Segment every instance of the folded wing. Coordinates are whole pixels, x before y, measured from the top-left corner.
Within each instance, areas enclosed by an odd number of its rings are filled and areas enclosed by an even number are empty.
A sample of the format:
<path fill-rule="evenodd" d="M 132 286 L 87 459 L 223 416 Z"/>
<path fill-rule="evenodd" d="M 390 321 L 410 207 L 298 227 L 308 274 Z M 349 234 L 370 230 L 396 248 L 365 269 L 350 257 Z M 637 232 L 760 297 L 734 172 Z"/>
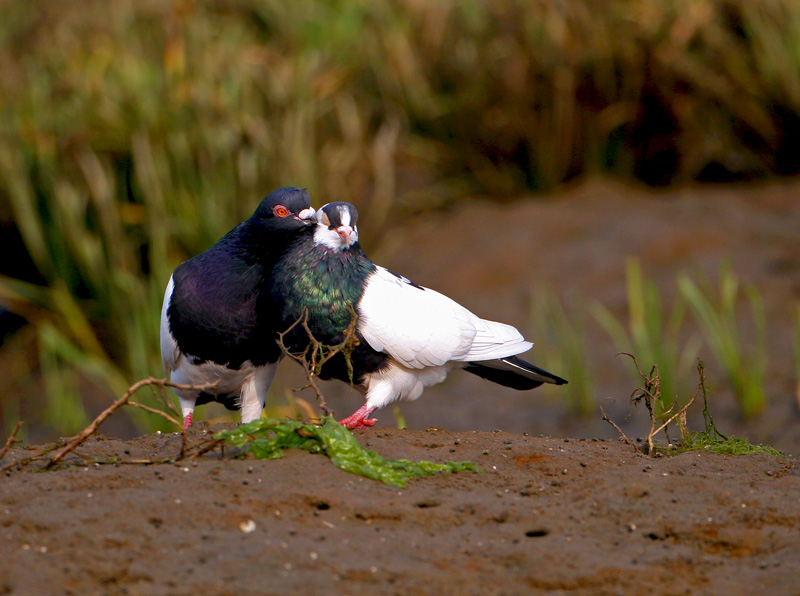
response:
<path fill-rule="evenodd" d="M 517 329 L 509 325 L 481 319 L 451 299 L 433 290 L 420 287 L 380 266 L 368 279 L 359 304 L 359 331 L 371 347 L 377 351 L 387 353 L 406 367 L 419 369 L 429 366 L 440 366 L 450 361 L 468 362 L 489 360 L 519 354 L 531 348 L 532 344 L 524 339 Z"/>

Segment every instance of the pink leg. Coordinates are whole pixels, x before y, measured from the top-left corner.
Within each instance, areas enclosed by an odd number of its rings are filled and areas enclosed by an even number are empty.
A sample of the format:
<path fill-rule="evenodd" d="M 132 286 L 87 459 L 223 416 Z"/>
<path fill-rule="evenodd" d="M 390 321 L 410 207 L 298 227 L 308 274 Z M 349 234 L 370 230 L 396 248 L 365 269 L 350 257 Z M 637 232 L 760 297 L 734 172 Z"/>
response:
<path fill-rule="evenodd" d="M 377 408 L 369 407 L 365 403 L 355 412 L 351 415 L 341 420 L 339 423 L 349 429 L 365 429 L 374 426 L 377 421 L 376 417 L 371 419 L 368 417 Z"/>
<path fill-rule="evenodd" d="M 191 426 L 193 419 L 193 413 L 191 412 L 184 417 L 184 421 L 183 428 L 184 430 L 189 428 Z"/>

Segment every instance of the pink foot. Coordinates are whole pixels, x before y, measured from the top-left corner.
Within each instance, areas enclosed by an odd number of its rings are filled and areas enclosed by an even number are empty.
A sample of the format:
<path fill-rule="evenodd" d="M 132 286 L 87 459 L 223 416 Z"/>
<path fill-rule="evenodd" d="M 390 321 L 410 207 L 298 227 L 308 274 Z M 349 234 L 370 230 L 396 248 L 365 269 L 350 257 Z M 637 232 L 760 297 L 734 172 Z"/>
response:
<path fill-rule="evenodd" d="M 190 412 L 190 413 L 185 416 L 184 419 L 183 429 L 185 430 L 189 428 L 191 426 L 193 419 L 193 413 Z"/>
<path fill-rule="evenodd" d="M 365 429 L 373 426 L 377 423 L 377 418 L 369 418 L 370 414 L 377 408 L 370 408 L 365 404 L 351 415 L 339 421 L 339 423 L 349 429 Z"/>

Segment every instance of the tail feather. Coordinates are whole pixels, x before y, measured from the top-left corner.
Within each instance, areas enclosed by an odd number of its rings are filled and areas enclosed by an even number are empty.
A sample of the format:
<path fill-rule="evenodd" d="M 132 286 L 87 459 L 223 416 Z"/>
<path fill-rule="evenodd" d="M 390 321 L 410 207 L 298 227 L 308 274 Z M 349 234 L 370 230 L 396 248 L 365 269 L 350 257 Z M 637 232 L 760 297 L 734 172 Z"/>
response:
<path fill-rule="evenodd" d="M 545 383 L 549 383 L 558 385 L 567 384 L 566 380 L 544 370 L 516 356 L 511 356 L 493 360 L 473 362 L 469 362 L 465 365 L 464 370 L 488 380 L 504 386 L 519 390 L 527 390 L 535 388 Z"/>

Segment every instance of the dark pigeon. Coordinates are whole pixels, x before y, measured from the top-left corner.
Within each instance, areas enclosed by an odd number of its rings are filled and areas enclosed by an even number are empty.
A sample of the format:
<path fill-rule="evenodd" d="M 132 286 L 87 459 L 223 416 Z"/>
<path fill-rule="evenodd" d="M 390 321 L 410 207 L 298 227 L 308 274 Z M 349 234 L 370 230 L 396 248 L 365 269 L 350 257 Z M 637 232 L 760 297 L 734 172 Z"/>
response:
<path fill-rule="evenodd" d="M 275 264 L 296 237 L 308 234 L 310 242 L 315 221 L 309 195 L 305 189 L 287 187 L 272 192 L 263 200 L 250 218 L 233 229 L 209 249 L 178 266 L 168 282 L 161 313 L 161 354 L 171 382 L 196 385 L 218 382 L 213 391 L 177 390 L 186 428 L 191 424 L 195 406 L 214 401 L 222 403 L 229 409 L 241 409 L 242 423 L 261 418 L 267 391 L 273 380 L 282 354 L 275 340 L 277 332 L 271 295 L 265 291 L 265 284 Z"/>

